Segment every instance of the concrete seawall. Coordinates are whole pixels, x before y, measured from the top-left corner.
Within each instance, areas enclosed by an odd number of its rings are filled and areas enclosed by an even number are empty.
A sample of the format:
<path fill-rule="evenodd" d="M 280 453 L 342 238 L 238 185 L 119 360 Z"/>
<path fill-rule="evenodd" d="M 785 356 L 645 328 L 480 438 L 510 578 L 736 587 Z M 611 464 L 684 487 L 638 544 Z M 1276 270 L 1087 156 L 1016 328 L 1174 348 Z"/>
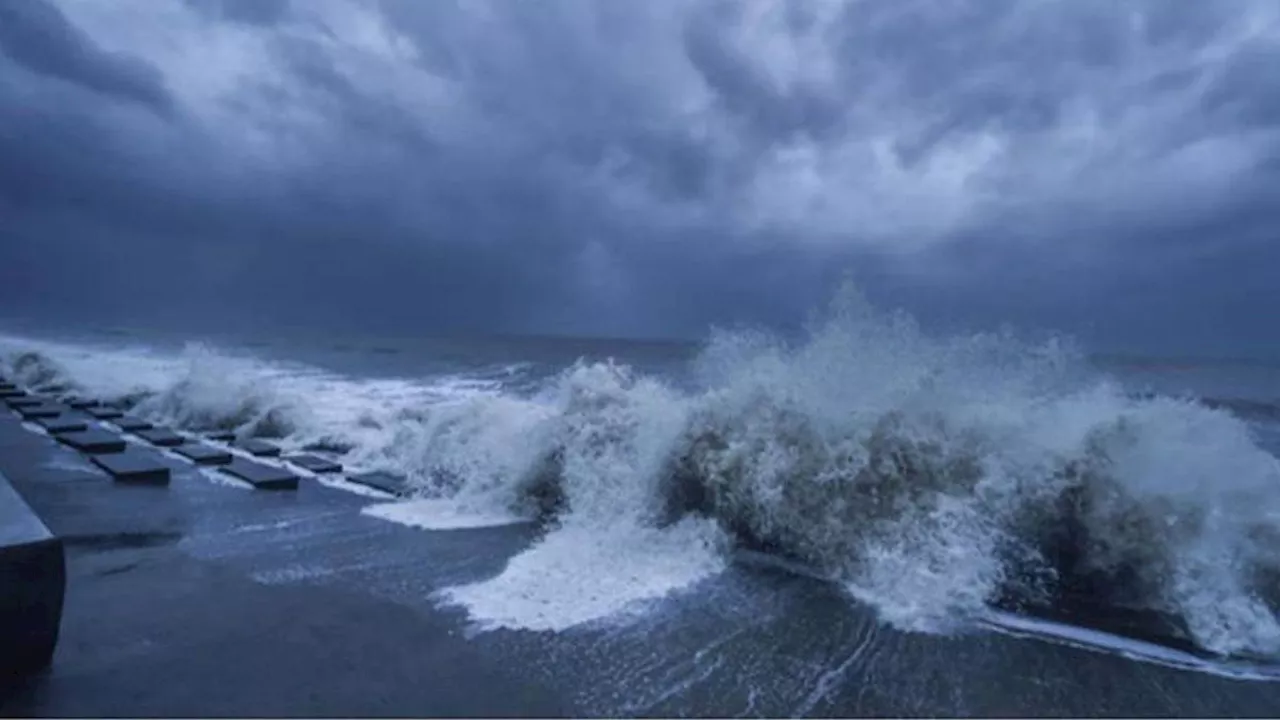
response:
<path fill-rule="evenodd" d="M 0 472 L 0 684 L 40 671 L 50 664 L 57 644 L 65 594 L 66 578 L 64 551 L 62 541 L 54 536 L 15 489 L 4 474 Z"/>

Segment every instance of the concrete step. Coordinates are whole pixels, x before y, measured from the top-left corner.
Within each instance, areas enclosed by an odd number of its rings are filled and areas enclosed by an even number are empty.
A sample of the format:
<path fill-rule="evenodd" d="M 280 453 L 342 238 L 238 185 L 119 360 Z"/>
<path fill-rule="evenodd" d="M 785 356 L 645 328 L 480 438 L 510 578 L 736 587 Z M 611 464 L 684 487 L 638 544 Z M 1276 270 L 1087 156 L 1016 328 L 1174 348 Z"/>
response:
<path fill-rule="evenodd" d="M 223 472 L 252 485 L 257 489 L 270 490 L 296 490 L 298 485 L 298 476 L 287 470 L 250 461 L 243 458 L 235 458 L 230 464 L 221 468 Z"/>
<path fill-rule="evenodd" d="M 91 461 L 111 476 L 115 481 L 140 484 L 168 485 L 171 478 L 171 471 L 154 452 L 131 448 L 119 453 L 93 456 Z"/>
<path fill-rule="evenodd" d="M 208 445 L 196 443 L 190 443 L 173 448 L 173 452 L 186 458 L 198 465 L 222 465 L 231 464 L 233 457 L 229 451 Z"/>

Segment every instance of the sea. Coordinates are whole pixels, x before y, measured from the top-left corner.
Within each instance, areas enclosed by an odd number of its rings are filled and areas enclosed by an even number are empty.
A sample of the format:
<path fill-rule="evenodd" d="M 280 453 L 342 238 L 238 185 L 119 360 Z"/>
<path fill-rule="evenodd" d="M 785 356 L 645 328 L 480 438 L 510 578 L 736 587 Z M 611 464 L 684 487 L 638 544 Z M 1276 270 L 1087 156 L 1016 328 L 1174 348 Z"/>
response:
<path fill-rule="evenodd" d="M 115 327 L 63 330 L 27 325 L 0 335 L 0 371 L 28 385 L 108 399 L 147 419 L 192 431 L 223 429 L 329 455 L 351 468 L 392 473 L 407 480 L 413 494 L 372 511 L 387 521 L 435 532 L 532 523 L 539 534 L 495 576 L 440 591 L 431 601 L 463 609 L 477 634 L 499 629 L 555 634 L 610 623 L 639 623 L 731 568 L 747 565 L 818 583 L 839 603 L 862 609 L 882 627 L 918 638 L 945 638 L 980 631 L 1029 636 L 1200 673 L 1268 683 L 1280 675 L 1280 362 L 1252 359 L 1173 358 L 1097 354 L 1062 336 L 1027 340 L 1009 332 L 936 335 L 902 312 L 887 312 L 851 294 L 838 298 L 800 332 L 783 337 L 759 330 L 721 330 L 697 341 L 647 341 L 498 336 L 332 337 L 321 332 L 197 335 Z"/>

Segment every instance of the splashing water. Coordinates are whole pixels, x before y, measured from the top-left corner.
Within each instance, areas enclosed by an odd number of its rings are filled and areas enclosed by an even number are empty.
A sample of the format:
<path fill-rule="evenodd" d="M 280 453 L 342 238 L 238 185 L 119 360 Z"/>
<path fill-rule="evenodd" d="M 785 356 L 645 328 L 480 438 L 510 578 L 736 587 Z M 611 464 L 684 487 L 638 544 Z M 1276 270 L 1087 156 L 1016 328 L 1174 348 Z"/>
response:
<path fill-rule="evenodd" d="M 735 542 L 800 560 L 832 578 L 896 627 L 947 632 L 995 605 L 1050 606 L 1075 593 L 1107 606 L 1133 608 L 1173 618 L 1181 633 L 1203 649 L 1220 654 L 1280 654 L 1280 553 L 1280 464 L 1258 446 L 1243 420 L 1187 399 L 1133 396 L 1091 371 L 1071 343 L 1057 340 L 1032 346 L 1002 333 L 932 338 L 905 315 L 880 313 L 847 288 L 799 342 L 789 343 L 758 333 L 716 333 L 695 363 L 696 389 L 685 389 L 617 363 L 576 363 L 529 391 L 451 377 L 396 380 L 345 378 L 310 368 L 230 356 L 197 345 L 174 357 L 137 349 L 102 350 L 11 339 L 3 340 L 11 372 L 25 382 L 57 383 L 133 404 L 136 412 L 187 428 L 230 427 L 247 434 L 274 434 L 297 446 L 318 442 L 345 453 L 345 462 L 402 473 L 422 498 L 457 504 L 480 516 L 540 518 L 547 533 L 494 579 L 442 592 L 441 599 L 464 605 L 481 626 L 556 629 L 619 615 L 692 585 L 722 568 Z"/>

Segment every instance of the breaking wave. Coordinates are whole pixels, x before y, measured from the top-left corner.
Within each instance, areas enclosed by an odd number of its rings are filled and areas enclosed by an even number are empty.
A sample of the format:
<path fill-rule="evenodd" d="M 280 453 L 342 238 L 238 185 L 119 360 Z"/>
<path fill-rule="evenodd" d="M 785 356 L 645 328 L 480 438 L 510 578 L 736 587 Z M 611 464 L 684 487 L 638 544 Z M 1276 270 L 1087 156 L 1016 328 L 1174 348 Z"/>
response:
<path fill-rule="evenodd" d="M 577 363 L 538 383 L 520 382 L 521 391 L 495 378 L 358 379 L 191 346 L 178 356 L 133 349 L 107 350 L 8 338 L 7 369 L 21 381 L 110 397 L 149 417 L 186 428 L 230 428 L 242 433 L 281 437 L 286 445 L 329 447 L 351 464 L 402 473 L 422 497 L 448 499 L 481 511 L 542 519 L 548 532 L 498 578 L 444 593 L 490 625 L 557 628 L 597 619 L 684 588 L 722 567 L 732 546 L 745 546 L 798 560 L 834 580 L 896 627 L 933 633 L 955 630 L 995 606 L 1038 612 L 1082 604 L 1149 614 L 1167 624 L 1168 634 L 1214 655 L 1280 655 L 1280 462 L 1260 447 L 1244 419 L 1188 398 L 1136 397 L 1093 371 L 1068 341 L 1027 344 L 1003 333 L 933 338 L 905 315 L 878 312 L 847 288 L 798 343 L 750 332 L 717 332 L 696 361 L 692 390 L 615 362 Z"/>

